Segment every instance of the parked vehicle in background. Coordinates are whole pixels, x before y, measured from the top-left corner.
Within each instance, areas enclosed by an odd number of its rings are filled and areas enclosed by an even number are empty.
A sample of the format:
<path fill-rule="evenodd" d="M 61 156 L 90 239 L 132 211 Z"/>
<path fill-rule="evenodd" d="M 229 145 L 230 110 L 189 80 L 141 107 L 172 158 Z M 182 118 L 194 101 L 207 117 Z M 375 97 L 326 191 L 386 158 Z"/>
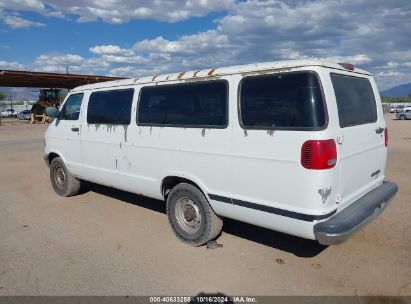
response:
<path fill-rule="evenodd" d="M 411 107 L 404 107 L 403 110 L 397 113 L 396 114 L 396 118 L 402 120 L 404 120 L 411 119 Z"/>
<path fill-rule="evenodd" d="M 1 117 L 4 118 L 8 118 L 8 117 L 10 114 L 11 113 L 7 110 L 9 109 L 5 110 L 2 110 L 1 113 Z"/>
<path fill-rule="evenodd" d="M 1 113 L 1 116 L 4 118 L 16 118 L 17 116 L 17 111 L 14 109 L 10 109 L 12 108 L 8 109 L 7 109 Z"/>
<path fill-rule="evenodd" d="M 390 110 L 390 113 L 396 113 L 400 112 L 404 109 L 405 105 L 398 105 L 394 107 L 393 106 Z"/>
<path fill-rule="evenodd" d="M 24 110 L 22 111 L 18 114 L 18 118 L 21 120 L 30 120 L 31 118 L 31 111 L 29 110 Z"/>
<path fill-rule="evenodd" d="M 349 64 L 341 64 L 310 60 L 262 63 L 131 79 L 86 85 L 71 90 L 60 109 L 50 107 L 46 109 L 47 116 L 56 118 L 46 130 L 44 159 L 49 167 L 51 184 L 59 196 L 72 196 L 80 191 L 81 179 L 158 199 L 164 199 L 170 225 L 178 238 L 196 247 L 218 236 L 221 231 L 224 218 L 230 218 L 320 242 L 326 245 L 340 244 L 381 213 L 398 190 L 397 185 L 385 180 L 388 136 L 379 93 L 372 75 Z"/>

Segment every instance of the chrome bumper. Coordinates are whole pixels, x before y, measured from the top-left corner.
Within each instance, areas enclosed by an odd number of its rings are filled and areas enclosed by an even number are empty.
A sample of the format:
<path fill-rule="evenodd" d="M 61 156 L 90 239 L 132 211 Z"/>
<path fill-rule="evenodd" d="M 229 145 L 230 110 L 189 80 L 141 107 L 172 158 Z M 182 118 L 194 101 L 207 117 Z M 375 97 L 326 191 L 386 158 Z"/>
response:
<path fill-rule="evenodd" d="M 314 232 L 316 240 L 321 244 L 326 245 L 333 245 L 341 243 L 346 240 L 379 215 L 385 208 L 398 191 L 398 186 L 394 183 L 387 181 L 385 181 L 382 185 L 371 191 L 338 213 L 327 220 L 314 225 Z"/>

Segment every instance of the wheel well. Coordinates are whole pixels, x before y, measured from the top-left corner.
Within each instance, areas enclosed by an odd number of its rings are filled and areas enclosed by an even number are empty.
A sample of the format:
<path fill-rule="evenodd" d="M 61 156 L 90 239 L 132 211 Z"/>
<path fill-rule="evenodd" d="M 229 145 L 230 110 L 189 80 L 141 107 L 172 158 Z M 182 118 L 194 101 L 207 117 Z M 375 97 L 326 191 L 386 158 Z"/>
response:
<path fill-rule="evenodd" d="M 162 182 L 161 189 L 162 194 L 165 200 L 167 197 L 172 188 L 176 186 L 177 184 L 181 183 L 185 183 L 190 184 L 196 187 L 197 188 L 204 194 L 204 193 L 200 187 L 194 182 L 188 179 L 176 176 L 169 176 L 165 178 L 164 178 Z"/>
<path fill-rule="evenodd" d="M 52 162 L 54 158 L 58 157 L 60 156 L 56 153 L 50 153 L 48 157 L 49 164 L 51 164 L 51 162 Z"/>

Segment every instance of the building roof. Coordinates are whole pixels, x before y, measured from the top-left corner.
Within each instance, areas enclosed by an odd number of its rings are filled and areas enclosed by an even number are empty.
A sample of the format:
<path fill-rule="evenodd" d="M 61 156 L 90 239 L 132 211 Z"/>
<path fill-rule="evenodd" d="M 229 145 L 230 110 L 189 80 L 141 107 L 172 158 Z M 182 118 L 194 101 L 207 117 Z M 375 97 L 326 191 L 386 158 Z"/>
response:
<path fill-rule="evenodd" d="M 83 85 L 106 81 L 124 79 L 120 77 L 112 77 L 92 75 L 64 74 L 27 71 L 5 70 L 0 70 L 0 87 L 27 87 L 50 88 L 62 88 L 71 89 Z"/>

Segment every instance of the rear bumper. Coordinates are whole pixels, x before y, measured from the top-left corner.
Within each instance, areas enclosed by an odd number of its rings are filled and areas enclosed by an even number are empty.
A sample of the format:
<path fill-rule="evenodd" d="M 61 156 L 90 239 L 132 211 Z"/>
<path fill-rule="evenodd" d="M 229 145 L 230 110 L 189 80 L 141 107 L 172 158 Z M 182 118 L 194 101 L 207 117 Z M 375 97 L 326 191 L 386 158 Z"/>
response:
<path fill-rule="evenodd" d="M 314 232 L 316 240 L 321 244 L 326 245 L 333 245 L 341 243 L 358 231 L 381 213 L 392 198 L 394 197 L 398 190 L 398 186 L 394 183 L 387 181 L 385 181 L 382 185 L 371 191 L 338 213 L 327 220 L 314 225 Z"/>

